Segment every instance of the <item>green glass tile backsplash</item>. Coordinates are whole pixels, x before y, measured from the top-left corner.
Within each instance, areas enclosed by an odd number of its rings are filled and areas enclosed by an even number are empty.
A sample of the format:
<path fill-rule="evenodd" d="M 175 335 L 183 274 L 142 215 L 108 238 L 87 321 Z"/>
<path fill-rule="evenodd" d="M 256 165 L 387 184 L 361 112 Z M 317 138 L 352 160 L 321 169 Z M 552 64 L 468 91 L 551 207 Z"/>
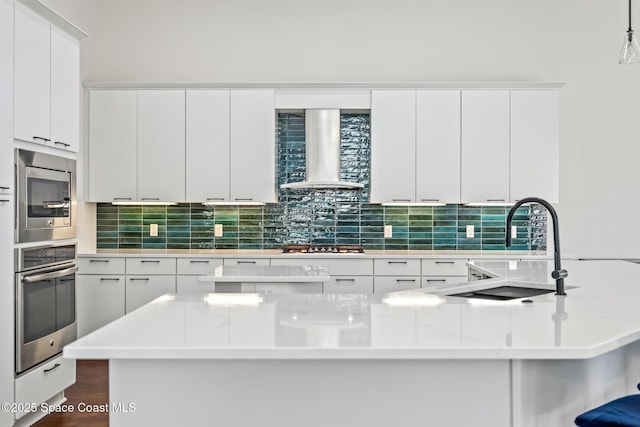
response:
<path fill-rule="evenodd" d="M 178 249 L 276 249 L 285 244 L 304 243 L 319 245 L 362 245 L 367 249 L 429 250 L 448 249 L 471 250 L 504 250 L 507 207 L 468 207 L 460 205 L 449 205 L 441 207 L 407 206 L 385 207 L 368 203 L 370 167 L 369 114 L 354 114 L 341 115 L 341 179 L 365 184 L 362 191 L 331 189 L 278 189 L 278 203 L 261 206 L 205 206 L 195 203 L 172 206 L 115 206 L 108 204 L 97 204 L 97 247 L 101 249 L 132 248 Z M 277 121 L 277 183 L 303 181 L 305 173 L 304 113 L 280 112 Z M 518 229 L 512 246 L 513 250 L 546 249 L 546 216 L 543 209 L 534 206 L 520 208 L 512 222 Z M 392 238 L 384 238 L 384 225 L 393 226 Z M 466 238 L 466 225 L 474 225 L 474 238 Z M 218 237 L 214 235 L 214 224 L 222 224 L 223 235 Z M 158 224 L 158 236 L 150 237 L 150 224 Z"/>

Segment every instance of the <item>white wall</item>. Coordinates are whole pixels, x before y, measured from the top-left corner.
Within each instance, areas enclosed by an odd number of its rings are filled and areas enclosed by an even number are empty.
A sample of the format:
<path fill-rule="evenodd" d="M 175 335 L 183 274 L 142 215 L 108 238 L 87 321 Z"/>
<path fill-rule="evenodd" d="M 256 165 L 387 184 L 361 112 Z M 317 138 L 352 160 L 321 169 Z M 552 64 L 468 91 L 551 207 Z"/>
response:
<path fill-rule="evenodd" d="M 640 65 L 624 66 L 616 64 L 627 23 L 626 2 L 594 0 L 461 0 L 454 2 L 447 0 L 348 0 L 269 0 L 207 1 L 203 0 L 45 0 L 91 34 L 91 39 L 83 42 L 83 79 L 92 81 L 235 82 L 300 81 L 304 82 L 373 81 L 562 81 L 568 83 L 561 91 L 561 202 L 558 206 L 563 252 L 586 257 L 613 257 L 640 258 L 640 226 L 636 213 L 640 211 L 640 174 L 636 159 L 640 159 L 640 132 L 635 132 L 640 100 Z M 640 12 L 633 20 L 640 23 Z"/>

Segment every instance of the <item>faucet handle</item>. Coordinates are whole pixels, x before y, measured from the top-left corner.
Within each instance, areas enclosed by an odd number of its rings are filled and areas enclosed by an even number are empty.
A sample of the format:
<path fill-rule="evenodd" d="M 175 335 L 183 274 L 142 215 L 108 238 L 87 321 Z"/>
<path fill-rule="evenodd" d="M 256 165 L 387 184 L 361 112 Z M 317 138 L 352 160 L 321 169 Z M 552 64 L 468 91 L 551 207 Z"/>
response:
<path fill-rule="evenodd" d="M 556 270 L 552 271 L 551 275 L 553 279 L 563 279 L 567 277 L 569 275 L 568 274 L 567 270 L 563 269 L 558 269 L 560 270 Z"/>

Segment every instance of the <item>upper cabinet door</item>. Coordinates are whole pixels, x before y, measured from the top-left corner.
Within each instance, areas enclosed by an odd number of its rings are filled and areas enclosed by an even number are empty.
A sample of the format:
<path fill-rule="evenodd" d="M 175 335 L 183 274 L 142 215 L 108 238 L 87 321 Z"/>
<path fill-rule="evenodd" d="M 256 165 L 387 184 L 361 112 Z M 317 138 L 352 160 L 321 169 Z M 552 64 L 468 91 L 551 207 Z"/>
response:
<path fill-rule="evenodd" d="M 51 139 L 54 146 L 58 148 L 63 148 L 77 153 L 79 144 L 79 86 L 80 82 L 79 71 L 79 44 L 76 39 L 52 26 L 51 31 Z"/>
<path fill-rule="evenodd" d="M 462 203 L 471 202 L 507 202 L 509 198 L 509 171 L 510 121 L 509 90 L 462 90 L 462 149 L 461 199 Z"/>
<path fill-rule="evenodd" d="M 187 90 L 186 95 L 186 200 L 194 202 L 203 201 L 229 201 L 229 119 L 229 90 Z"/>
<path fill-rule="evenodd" d="M 418 90 L 417 95 L 416 160 L 416 203 L 429 202 L 460 203 L 460 122 L 461 112 L 460 101 L 461 95 L 459 90 Z"/>
<path fill-rule="evenodd" d="M 50 36 L 51 32 L 49 23 L 17 1 L 15 5 L 14 94 L 14 137 L 20 140 L 50 144 Z"/>
<path fill-rule="evenodd" d="M 511 200 L 515 201 L 527 197 L 539 197 L 556 204 L 559 200 L 559 119 L 558 92 L 554 90 L 523 90 L 511 92 Z"/>
<path fill-rule="evenodd" d="M 14 180 L 13 153 L 13 61 L 8 59 L 13 57 L 13 37 L 14 33 L 13 28 L 13 16 L 14 4 L 13 0 L 0 0 L 0 57 L 5 59 L 0 62 L 0 104 L 0 195 L 13 192 Z M 0 414 L 0 425 L 3 425 L 2 421 L 4 414 Z M 0 397 L 4 397 L 3 393 Z"/>
<path fill-rule="evenodd" d="M 412 90 L 373 90 L 371 102 L 371 192 L 370 199 L 372 203 L 407 203 L 415 201 L 416 143 L 416 92 Z"/>
<path fill-rule="evenodd" d="M 89 163 L 86 169 L 88 176 L 88 202 L 134 201 L 137 199 L 136 187 L 137 179 L 137 90 L 92 90 L 89 95 L 89 145 L 88 149 Z"/>
<path fill-rule="evenodd" d="M 185 90 L 138 90 L 138 197 L 140 201 L 185 201 Z"/>
<path fill-rule="evenodd" d="M 275 170 L 275 91 L 271 89 L 240 89 L 231 91 L 230 96 L 230 200 L 240 202 L 277 202 Z"/>

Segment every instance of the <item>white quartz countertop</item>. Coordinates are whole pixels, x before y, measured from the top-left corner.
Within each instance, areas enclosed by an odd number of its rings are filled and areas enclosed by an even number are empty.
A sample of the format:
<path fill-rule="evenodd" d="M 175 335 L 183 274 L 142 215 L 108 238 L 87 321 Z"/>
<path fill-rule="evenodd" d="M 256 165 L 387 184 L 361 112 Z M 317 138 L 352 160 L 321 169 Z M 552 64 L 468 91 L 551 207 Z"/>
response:
<path fill-rule="evenodd" d="M 473 300 L 446 295 L 464 287 L 493 286 L 506 280 L 543 281 L 539 285 L 553 290 L 553 280 L 548 276 L 554 264 L 548 261 L 489 262 L 476 265 L 499 277 L 485 281 L 432 289 L 421 289 L 384 295 L 310 294 L 270 295 L 242 294 L 166 295 L 65 347 L 64 356 L 68 358 L 91 359 L 439 359 L 570 359 L 591 358 L 638 340 L 640 336 L 640 265 L 622 261 L 569 261 L 562 264 L 570 272 L 566 282 L 568 296 L 560 297 L 550 293 L 529 298 L 533 302 Z"/>
<path fill-rule="evenodd" d="M 288 283 L 293 282 L 324 282 L 330 280 L 329 268 L 325 266 L 273 266 L 251 265 L 231 265 L 229 266 L 219 266 L 209 275 L 199 276 L 197 281 L 206 282 L 260 282 L 273 283 L 284 282 Z"/>

